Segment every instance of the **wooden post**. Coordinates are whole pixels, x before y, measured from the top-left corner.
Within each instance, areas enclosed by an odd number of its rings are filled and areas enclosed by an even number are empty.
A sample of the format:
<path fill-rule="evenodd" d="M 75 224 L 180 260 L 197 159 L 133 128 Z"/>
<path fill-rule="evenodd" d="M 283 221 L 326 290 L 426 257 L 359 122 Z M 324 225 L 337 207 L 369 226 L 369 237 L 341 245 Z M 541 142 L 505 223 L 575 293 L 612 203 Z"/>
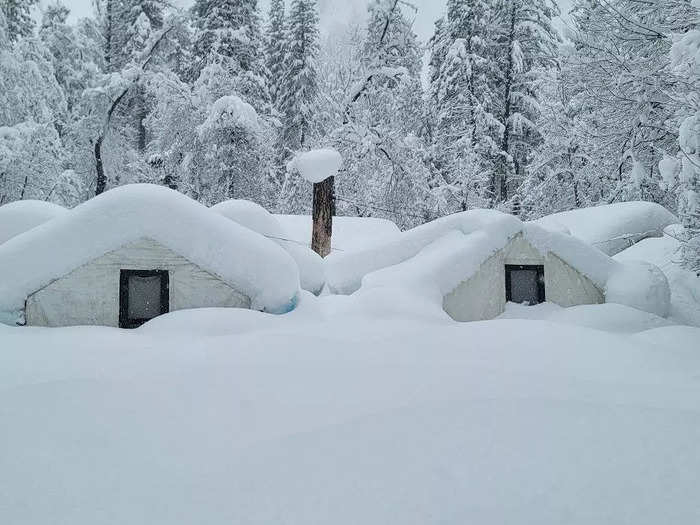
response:
<path fill-rule="evenodd" d="M 313 223 L 311 248 L 322 257 L 327 256 L 331 250 L 332 224 L 332 218 L 335 211 L 334 188 L 334 177 L 329 177 L 322 182 L 313 184 L 313 204 L 312 219 Z"/>

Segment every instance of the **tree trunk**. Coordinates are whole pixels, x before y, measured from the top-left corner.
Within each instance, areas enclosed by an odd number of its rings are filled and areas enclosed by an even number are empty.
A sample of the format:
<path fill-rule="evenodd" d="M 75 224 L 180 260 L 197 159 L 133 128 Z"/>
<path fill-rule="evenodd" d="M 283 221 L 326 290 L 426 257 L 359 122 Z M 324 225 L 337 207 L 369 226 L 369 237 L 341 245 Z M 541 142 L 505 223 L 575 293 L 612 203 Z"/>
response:
<path fill-rule="evenodd" d="M 507 50 L 509 54 L 505 76 L 504 111 L 503 117 L 504 131 L 502 144 L 501 148 L 505 155 L 509 155 L 511 127 L 509 122 L 512 110 L 511 96 L 512 86 L 514 79 L 513 48 L 513 44 L 515 40 L 516 14 L 516 4 L 514 3 L 511 9 L 511 16 Z M 509 164 L 506 156 L 499 174 L 499 180 L 494 186 L 496 202 L 504 202 L 507 198 L 507 191 Z"/>
<path fill-rule="evenodd" d="M 101 148 L 103 137 L 101 136 L 96 139 L 94 148 L 94 152 L 96 172 L 96 186 L 95 195 L 99 195 L 105 191 L 106 187 L 106 177 L 104 171 L 103 163 L 101 153 Z"/>
<path fill-rule="evenodd" d="M 312 249 L 322 257 L 327 256 L 331 250 L 332 224 L 332 218 L 335 211 L 334 186 L 334 177 L 330 177 L 321 182 L 313 184 L 313 205 L 312 218 L 313 222 L 312 239 Z"/>

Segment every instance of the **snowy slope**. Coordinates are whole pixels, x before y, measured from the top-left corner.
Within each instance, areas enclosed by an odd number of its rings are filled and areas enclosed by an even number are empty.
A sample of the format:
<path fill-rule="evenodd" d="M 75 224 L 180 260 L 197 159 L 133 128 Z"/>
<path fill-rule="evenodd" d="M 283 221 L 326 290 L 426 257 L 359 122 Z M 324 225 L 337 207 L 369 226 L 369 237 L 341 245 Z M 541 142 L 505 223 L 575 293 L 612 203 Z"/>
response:
<path fill-rule="evenodd" d="M 333 223 L 332 246 L 334 251 L 356 251 L 377 243 L 384 242 L 397 236 L 400 231 L 396 224 L 386 219 L 358 217 L 334 216 Z M 312 223 L 311 216 L 305 215 L 286 215 L 282 214 L 275 216 L 288 234 L 292 240 L 309 245 L 311 241 Z"/>
<path fill-rule="evenodd" d="M 32 200 L 24 200 L 13 202 L 0 206 L 0 245 L 10 239 L 66 212 L 66 209 L 58 205 L 44 201 Z"/>
<path fill-rule="evenodd" d="M 637 333 L 609 332 L 585 313 L 590 328 L 566 321 L 508 319 L 466 324 L 366 317 L 357 320 L 323 314 L 320 300 L 306 296 L 298 310 L 282 317 L 241 310 L 175 312 L 131 332 L 100 328 L 26 329 L 0 327 L 0 522 L 10 524 L 279 524 L 390 525 L 535 523 L 539 525 L 699 523 L 700 443 L 700 329 L 667 325 Z"/>
<path fill-rule="evenodd" d="M 610 255 L 617 253 L 644 238 L 654 236 L 660 236 L 664 227 L 678 222 L 677 218 L 667 210 L 658 204 L 649 202 L 636 201 L 618 203 L 598 206 L 557 213 L 540 218 L 534 222 L 548 229 L 567 232 L 583 240 Z"/>
<path fill-rule="evenodd" d="M 679 225 L 673 225 L 667 228 L 663 237 L 645 239 L 616 255 L 615 259 L 624 262 L 639 260 L 648 262 L 656 265 L 666 274 L 671 290 L 671 304 L 670 317 L 682 323 L 696 326 L 700 326 L 700 277 L 695 276 L 692 272 L 685 270 L 679 265 L 680 256 Z"/>

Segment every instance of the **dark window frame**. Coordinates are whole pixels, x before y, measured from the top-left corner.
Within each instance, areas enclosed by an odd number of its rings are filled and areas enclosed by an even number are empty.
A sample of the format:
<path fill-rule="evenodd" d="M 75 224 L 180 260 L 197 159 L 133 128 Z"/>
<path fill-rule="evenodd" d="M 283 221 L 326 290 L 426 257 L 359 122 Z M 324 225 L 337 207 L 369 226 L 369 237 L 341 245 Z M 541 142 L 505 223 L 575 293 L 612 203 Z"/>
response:
<path fill-rule="evenodd" d="M 147 270 L 121 269 L 120 274 L 119 297 L 119 328 L 137 328 L 151 319 L 135 319 L 129 318 L 128 312 L 129 298 L 129 279 L 131 276 L 144 277 L 151 277 L 156 276 L 160 277 L 160 294 L 161 306 L 159 315 L 169 312 L 169 274 L 168 270 L 159 270 L 161 269 Z"/>
<path fill-rule="evenodd" d="M 521 270 L 536 270 L 537 274 L 537 286 L 538 304 L 542 303 L 546 301 L 544 273 L 544 265 L 511 265 L 505 264 L 505 280 L 506 302 L 512 302 L 511 277 L 511 272 Z"/>

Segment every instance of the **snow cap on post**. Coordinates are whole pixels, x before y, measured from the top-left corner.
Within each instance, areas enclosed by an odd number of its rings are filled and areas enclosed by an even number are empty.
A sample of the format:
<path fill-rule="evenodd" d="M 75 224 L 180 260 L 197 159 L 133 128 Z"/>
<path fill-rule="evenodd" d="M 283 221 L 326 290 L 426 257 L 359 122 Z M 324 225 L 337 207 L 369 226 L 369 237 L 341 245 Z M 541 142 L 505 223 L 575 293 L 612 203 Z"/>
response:
<path fill-rule="evenodd" d="M 313 183 L 319 183 L 330 177 L 336 176 L 342 163 L 342 158 L 339 152 L 334 149 L 328 148 L 323 148 L 297 154 L 289 163 L 287 167 L 289 171 L 296 170 L 307 181 Z"/>

